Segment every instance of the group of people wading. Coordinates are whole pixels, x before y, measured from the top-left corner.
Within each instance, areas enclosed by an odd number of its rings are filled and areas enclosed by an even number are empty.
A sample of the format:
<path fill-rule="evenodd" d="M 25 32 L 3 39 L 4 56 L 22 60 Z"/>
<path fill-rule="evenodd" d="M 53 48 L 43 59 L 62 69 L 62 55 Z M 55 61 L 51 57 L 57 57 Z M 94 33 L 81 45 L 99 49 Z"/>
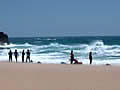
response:
<path fill-rule="evenodd" d="M 74 56 L 73 50 L 71 50 L 70 59 L 70 63 L 72 64 L 82 64 L 82 62 L 77 62 L 79 61 L 75 59 Z M 89 52 L 89 56 L 90 64 L 92 64 L 92 52 Z M 75 63 L 73 63 L 73 62 L 74 62 Z"/>
<path fill-rule="evenodd" d="M 12 62 L 12 57 L 13 53 L 15 57 L 15 59 L 17 63 L 17 59 L 19 55 L 16 49 L 15 50 L 14 54 L 13 52 L 10 50 L 8 54 L 9 56 L 9 62 Z M 29 48 L 26 53 L 26 63 L 28 59 L 30 63 L 31 62 L 30 59 L 30 53 Z M 24 64 L 24 60 L 25 52 L 23 49 L 22 54 L 22 61 Z"/>

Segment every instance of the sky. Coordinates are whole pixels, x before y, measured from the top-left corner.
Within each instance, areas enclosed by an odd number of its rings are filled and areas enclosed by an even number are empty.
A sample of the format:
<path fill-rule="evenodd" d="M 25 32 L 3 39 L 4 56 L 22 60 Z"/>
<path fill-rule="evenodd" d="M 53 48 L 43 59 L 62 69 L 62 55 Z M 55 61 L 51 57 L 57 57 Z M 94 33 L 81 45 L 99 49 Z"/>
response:
<path fill-rule="evenodd" d="M 2 31 L 6 33 L 11 37 L 26 37 L 55 36 L 99 36 L 112 35 L 116 36 L 120 35 L 120 0 L 0 0 L 0 31 Z"/>

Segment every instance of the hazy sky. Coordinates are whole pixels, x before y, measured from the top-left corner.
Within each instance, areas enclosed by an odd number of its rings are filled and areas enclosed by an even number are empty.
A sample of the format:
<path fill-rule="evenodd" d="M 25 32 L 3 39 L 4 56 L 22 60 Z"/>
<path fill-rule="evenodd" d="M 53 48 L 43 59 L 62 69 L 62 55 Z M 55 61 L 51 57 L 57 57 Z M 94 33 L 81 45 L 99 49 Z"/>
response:
<path fill-rule="evenodd" d="M 14 37 L 19 36 L 17 37 L 28 36 L 82 36 L 87 35 L 91 36 L 96 35 L 120 35 L 120 0 L 0 0 L 0 31 L 2 31 L 6 32 L 9 36 Z"/>

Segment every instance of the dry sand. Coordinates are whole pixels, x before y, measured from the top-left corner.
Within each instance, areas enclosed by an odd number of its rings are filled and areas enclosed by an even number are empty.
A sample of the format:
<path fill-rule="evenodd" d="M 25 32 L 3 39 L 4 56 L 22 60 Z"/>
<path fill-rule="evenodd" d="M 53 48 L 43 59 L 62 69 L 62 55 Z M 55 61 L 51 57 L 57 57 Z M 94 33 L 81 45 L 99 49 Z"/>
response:
<path fill-rule="evenodd" d="M 120 90 L 120 66 L 104 66 L 82 65 L 77 65 L 53 64 L 31 64 L 13 63 L 1 62 L 0 65 L 0 90 Z"/>

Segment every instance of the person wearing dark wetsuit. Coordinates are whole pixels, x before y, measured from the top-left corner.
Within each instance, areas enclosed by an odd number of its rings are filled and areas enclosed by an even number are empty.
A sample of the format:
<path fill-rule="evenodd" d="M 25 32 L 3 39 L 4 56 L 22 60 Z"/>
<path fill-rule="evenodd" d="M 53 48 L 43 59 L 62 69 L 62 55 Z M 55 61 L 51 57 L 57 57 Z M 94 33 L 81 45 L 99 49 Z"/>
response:
<path fill-rule="evenodd" d="M 29 62 L 30 62 L 30 52 L 31 51 L 27 50 L 26 55 L 27 55 L 26 58 L 26 63 L 28 58 Z"/>
<path fill-rule="evenodd" d="M 22 54 L 22 63 L 24 63 L 24 57 L 25 53 L 23 49 Z"/>
<path fill-rule="evenodd" d="M 16 61 L 17 62 L 18 53 L 16 49 L 15 50 L 14 54 Z"/>
<path fill-rule="evenodd" d="M 70 61 L 71 64 L 73 64 L 74 58 L 73 50 L 71 50 Z"/>
<path fill-rule="evenodd" d="M 9 56 L 9 62 L 12 62 L 12 54 L 13 54 L 11 50 L 10 50 L 8 54 Z"/>
<path fill-rule="evenodd" d="M 79 63 L 78 60 L 74 59 L 74 64 L 78 64 Z"/>
<path fill-rule="evenodd" d="M 90 64 L 92 64 L 92 52 L 89 52 L 89 56 Z"/>

